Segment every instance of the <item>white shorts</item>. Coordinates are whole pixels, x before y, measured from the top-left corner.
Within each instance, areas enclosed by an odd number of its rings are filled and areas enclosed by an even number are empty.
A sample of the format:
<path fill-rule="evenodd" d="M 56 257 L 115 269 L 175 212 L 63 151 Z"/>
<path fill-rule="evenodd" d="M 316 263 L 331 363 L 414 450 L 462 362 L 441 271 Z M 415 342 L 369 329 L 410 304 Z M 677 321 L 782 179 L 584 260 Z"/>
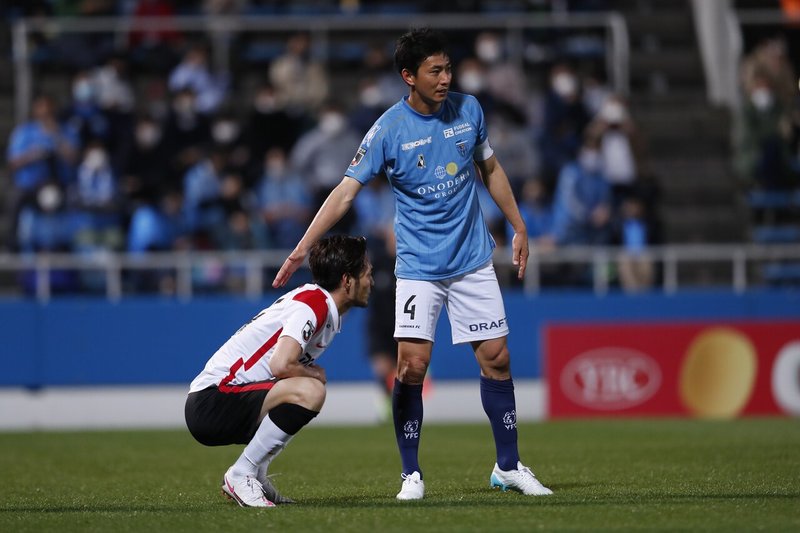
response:
<path fill-rule="evenodd" d="M 443 305 L 446 306 L 452 332 L 452 343 L 456 344 L 502 337 L 508 335 L 508 326 L 501 293 L 493 265 L 491 261 L 474 271 L 451 279 L 439 281 L 430 281 L 398 279 L 396 287 L 394 338 L 413 338 L 433 341 L 437 322 Z"/>

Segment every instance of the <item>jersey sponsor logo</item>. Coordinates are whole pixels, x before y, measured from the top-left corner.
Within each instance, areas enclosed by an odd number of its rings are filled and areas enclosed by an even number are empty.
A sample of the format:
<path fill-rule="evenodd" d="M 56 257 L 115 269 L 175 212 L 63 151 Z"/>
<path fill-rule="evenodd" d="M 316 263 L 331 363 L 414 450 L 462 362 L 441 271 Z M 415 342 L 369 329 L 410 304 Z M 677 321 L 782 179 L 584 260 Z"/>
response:
<path fill-rule="evenodd" d="M 303 328 L 302 333 L 303 340 L 307 342 L 311 337 L 314 331 L 314 327 L 311 321 L 307 321 Z"/>
<path fill-rule="evenodd" d="M 451 128 L 447 128 L 443 130 L 443 134 L 445 139 L 464 134 L 473 131 L 472 125 L 468 123 L 461 123 Z"/>
<path fill-rule="evenodd" d="M 456 146 L 460 155 L 463 157 L 467 157 L 467 151 L 468 141 L 466 140 L 462 140 L 457 142 L 456 141 Z"/>
<path fill-rule="evenodd" d="M 424 158 L 423 154 L 418 154 L 417 168 L 423 169 L 426 167 Z"/>
<path fill-rule="evenodd" d="M 454 194 L 460 190 L 464 182 L 469 178 L 471 174 L 470 170 L 467 170 L 451 179 L 444 180 L 433 184 L 418 187 L 417 192 L 420 196 L 426 197 L 431 195 L 437 199 L 445 198 Z"/>
<path fill-rule="evenodd" d="M 358 165 L 362 160 L 366 152 L 366 148 L 364 147 L 360 147 L 357 151 L 350 164 L 350 167 L 354 167 Z"/>
<path fill-rule="evenodd" d="M 376 124 L 368 131 L 364 138 L 362 142 L 363 145 L 368 148 L 375 136 L 381 128 L 381 125 Z"/>
<path fill-rule="evenodd" d="M 455 136 L 467 133 L 473 131 L 473 128 L 471 124 L 467 123 L 461 123 L 453 128 Z"/>
<path fill-rule="evenodd" d="M 441 180 L 442 179 L 446 176 L 446 171 L 444 167 L 439 165 L 435 169 L 434 173 L 435 177 Z"/>
<path fill-rule="evenodd" d="M 418 147 L 423 146 L 432 142 L 432 137 L 428 135 L 428 137 L 405 143 L 401 144 L 401 151 L 407 151 Z"/>
<path fill-rule="evenodd" d="M 468 325 L 470 332 L 487 331 L 504 327 L 506 324 L 506 318 L 504 317 L 496 321 L 486 322 L 481 322 Z"/>

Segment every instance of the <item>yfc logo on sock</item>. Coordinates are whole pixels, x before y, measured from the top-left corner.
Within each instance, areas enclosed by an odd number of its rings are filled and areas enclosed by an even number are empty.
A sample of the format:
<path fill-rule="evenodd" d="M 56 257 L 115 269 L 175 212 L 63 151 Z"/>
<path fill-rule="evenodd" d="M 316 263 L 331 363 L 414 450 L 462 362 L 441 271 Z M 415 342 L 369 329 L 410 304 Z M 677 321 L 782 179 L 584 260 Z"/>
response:
<path fill-rule="evenodd" d="M 516 414 L 515 410 L 505 413 L 503 417 L 503 423 L 507 430 L 516 429 Z"/>
<path fill-rule="evenodd" d="M 406 439 L 419 438 L 419 431 L 418 433 L 419 425 L 419 420 L 408 420 L 404 425 L 404 436 Z"/>

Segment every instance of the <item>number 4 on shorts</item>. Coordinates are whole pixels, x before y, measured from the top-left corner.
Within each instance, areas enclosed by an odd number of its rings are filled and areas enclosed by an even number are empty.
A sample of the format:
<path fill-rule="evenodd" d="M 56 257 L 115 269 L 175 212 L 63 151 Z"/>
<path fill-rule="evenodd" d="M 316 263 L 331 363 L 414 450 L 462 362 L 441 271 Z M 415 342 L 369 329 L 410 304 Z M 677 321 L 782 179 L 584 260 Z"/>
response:
<path fill-rule="evenodd" d="M 416 295 L 411 295 L 405 304 L 403 312 L 410 315 L 410 320 L 414 320 L 415 316 L 416 305 L 414 304 L 412 305 L 413 300 L 416 298 Z"/>

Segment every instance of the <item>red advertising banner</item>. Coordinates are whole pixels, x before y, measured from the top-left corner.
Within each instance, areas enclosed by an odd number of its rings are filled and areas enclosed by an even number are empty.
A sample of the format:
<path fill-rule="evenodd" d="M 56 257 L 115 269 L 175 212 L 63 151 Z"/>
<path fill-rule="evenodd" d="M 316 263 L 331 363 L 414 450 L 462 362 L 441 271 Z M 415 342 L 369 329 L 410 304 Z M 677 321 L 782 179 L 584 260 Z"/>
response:
<path fill-rule="evenodd" d="M 719 324 L 695 323 L 659 323 L 635 324 L 548 325 L 544 333 L 545 372 L 549 393 L 549 412 L 551 417 L 620 416 L 690 416 L 708 418 L 727 418 L 744 415 L 787 414 L 800 416 L 800 322 L 743 322 Z"/>

